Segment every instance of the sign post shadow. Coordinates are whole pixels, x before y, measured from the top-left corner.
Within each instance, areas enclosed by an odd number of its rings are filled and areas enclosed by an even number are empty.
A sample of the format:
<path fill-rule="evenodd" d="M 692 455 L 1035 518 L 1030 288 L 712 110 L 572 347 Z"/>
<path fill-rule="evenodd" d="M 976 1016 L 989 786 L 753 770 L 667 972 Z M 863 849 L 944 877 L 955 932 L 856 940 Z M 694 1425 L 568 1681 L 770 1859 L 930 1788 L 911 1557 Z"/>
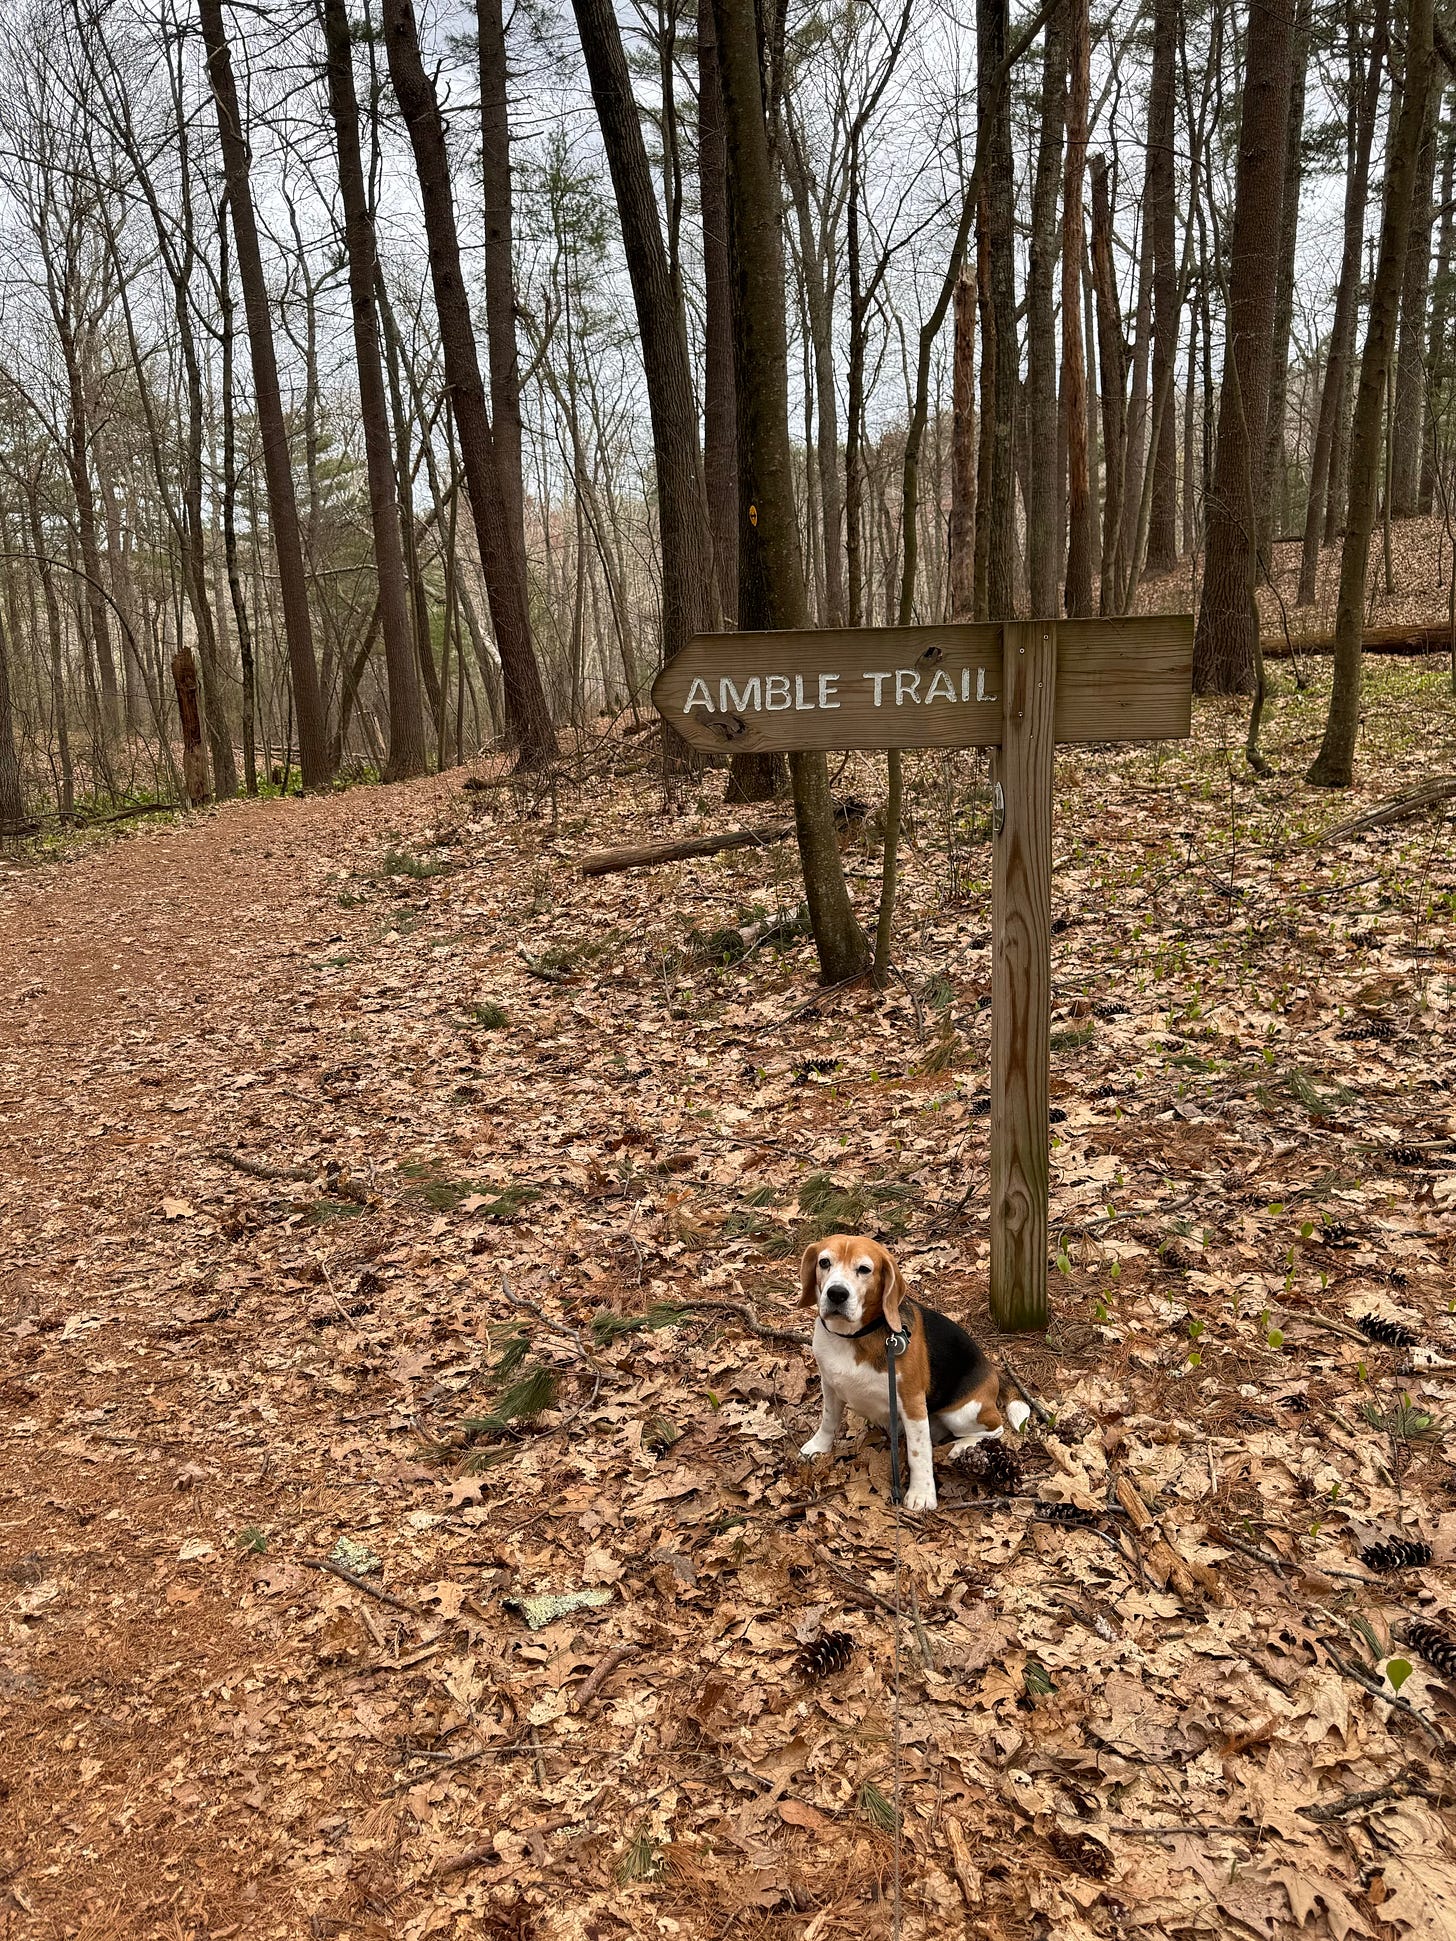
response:
<path fill-rule="evenodd" d="M 1048 1303 L 1050 959 L 1054 756 L 1056 744 L 1184 739 L 1191 731 L 1192 618 L 1181 615 L 1115 619 L 706 635 L 697 637 L 659 673 L 651 694 L 655 706 L 690 744 L 717 753 L 982 746 L 992 750 L 992 1002 L 990 1084 L 990 1307 L 997 1326 L 1006 1331 L 1045 1328 Z"/>

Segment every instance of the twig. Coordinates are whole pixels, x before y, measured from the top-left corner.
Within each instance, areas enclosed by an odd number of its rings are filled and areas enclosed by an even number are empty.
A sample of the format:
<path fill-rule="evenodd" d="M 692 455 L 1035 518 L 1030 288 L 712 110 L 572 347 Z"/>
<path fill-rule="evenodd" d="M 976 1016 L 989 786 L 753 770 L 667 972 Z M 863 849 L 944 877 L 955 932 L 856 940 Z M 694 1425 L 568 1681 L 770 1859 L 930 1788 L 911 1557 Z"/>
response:
<path fill-rule="evenodd" d="M 554 1321 L 544 1313 L 540 1307 L 514 1292 L 507 1277 L 502 1275 L 502 1289 L 513 1305 L 529 1313 L 546 1328 L 570 1341 L 581 1358 L 592 1371 L 594 1385 L 588 1406 L 594 1405 L 599 1395 L 604 1371 L 588 1349 L 581 1334 L 566 1323 Z"/>
<path fill-rule="evenodd" d="M 1397 1693 L 1390 1691 L 1378 1680 L 1348 1660 L 1325 1638 L 1319 1641 L 1336 1668 L 1383 1702 L 1409 1715 L 1426 1735 L 1440 1756 L 1449 1763 L 1456 1763 L 1456 1747 L 1412 1704 Z"/>
<path fill-rule="evenodd" d="M 417 1617 L 428 1617 L 432 1614 L 419 1605 L 399 1598 L 373 1585 L 360 1575 L 329 1559 L 298 1558 L 294 1560 L 302 1567 L 333 1575 L 387 1606 Z"/>
<path fill-rule="evenodd" d="M 321 1179 L 325 1193 L 330 1197 L 345 1199 L 362 1205 L 367 1203 L 366 1190 L 353 1182 L 301 1167 L 276 1167 L 226 1148 L 209 1148 L 203 1156 L 229 1166 L 251 1177 L 268 1182 L 288 1181 L 310 1184 L 316 1179 Z"/>
<path fill-rule="evenodd" d="M 1318 1824 L 1336 1822 L 1388 1799 L 1405 1797 L 1436 1798 L 1422 1782 L 1423 1777 L 1415 1767 L 1407 1766 L 1389 1783 L 1381 1787 L 1346 1793 L 1331 1800 L 1296 1809 L 1300 1816 Z"/>
<path fill-rule="evenodd" d="M 568 985 L 576 982 L 574 974 L 564 970 L 558 970 L 545 966 L 538 958 L 534 958 L 523 946 L 518 946 L 518 954 L 524 963 L 529 974 L 541 980 L 558 985 Z"/>
<path fill-rule="evenodd" d="M 709 1310 L 722 1310 L 736 1315 L 750 1331 L 759 1338 L 778 1341 L 801 1348 L 808 1345 L 809 1338 L 801 1333 L 767 1327 L 760 1323 L 747 1302 L 740 1303 L 725 1299 L 708 1298 L 699 1300 L 675 1301 L 671 1305 L 686 1311 Z"/>
<path fill-rule="evenodd" d="M 595 1667 L 574 1696 L 571 1707 L 573 1712 L 580 1713 L 595 1696 L 608 1679 L 624 1662 L 635 1654 L 636 1646 L 624 1645 L 610 1650 Z"/>
<path fill-rule="evenodd" d="M 1052 1426 L 1053 1420 L 1051 1413 L 1026 1387 L 1007 1357 L 1003 1355 L 999 1358 L 1001 1367 L 1039 1422 L 1044 1426 Z"/>

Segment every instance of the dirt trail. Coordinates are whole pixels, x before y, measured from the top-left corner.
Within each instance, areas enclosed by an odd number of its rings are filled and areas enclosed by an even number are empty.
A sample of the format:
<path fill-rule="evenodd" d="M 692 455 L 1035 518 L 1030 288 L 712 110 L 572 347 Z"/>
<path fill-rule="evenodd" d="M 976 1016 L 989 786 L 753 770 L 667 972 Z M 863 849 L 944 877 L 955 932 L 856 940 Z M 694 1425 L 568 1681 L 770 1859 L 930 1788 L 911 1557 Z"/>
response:
<path fill-rule="evenodd" d="M 983 770 L 973 758 L 912 764 L 899 950 L 923 1017 L 902 988 L 817 995 L 804 943 L 725 962 L 724 934 L 797 900 L 785 847 L 587 882 L 573 868 L 583 850 L 720 825 L 709 791 L 667 816 L 642 778 L 600 776 L 552 812 L 438 781 L 304 802 L 239 805 L 0 878 L 0 1931 L 5 1941 L 312 1941 L 319 1936 L 590 1941 L 662 1931 L 701 1941 L 888 1933 L 895 1553 L 883 1440 L 855 1430 L 825 1464 L 795 1459 L 817 1415 L 809 1356 L 693 1303 L 727 1299 L 792 1332 L 797 1250 L 829 1226 L 879 1230 L 935 1305 L 985 1332 L 988 927 Z M 1385 663 L 1371 670 L 1363 790 L 1336 805 L 1294 782 L 1319 734 L 1318 692 L 1278 700 L 1266 744 L 1282 780 L 1229 784 L 1242 722 L 1205 709 L 1189 746 L 1058 758 L 1051 1335 L 1003 1349 L 1058 1415 L 1003 1494 L 942 1471 L 940 1509 L 901 1534 L 916 1616 L 899 1659 L 906 1937 L 1081 1935 L 1229 1932 L 1414 1941 L 1456 1900 L 1456 1846 L 1443 1807 L 1456 1757 L 1456 1699 L 1424 1661 L 1401 1687 L 1420 1719 L 1373 1696 L 1412 1613 L 1456 1626 L 1456 1523 L 1449 1502 L 1456 1125 L 1456 876 L 1439 816 L 1308 851 L 1297 840 L 1371 800 L 1386 778 L 1456 762 L 1456 725 L 1443 673 Z M 1104 1502 L 1131 1478 L 1215 1596 L 1182 1593 Z M 1394 1535 L 1432 1542 L 1429 1564 L 1375 1579 L 1357 1551 Z M 1327 1329 L 1373 1311 L 1419 1335 L 1435 1359 Z M 519 1600 L 549 1590 L 591 1598 L 532 1630 Z M 825 1630 L 853 1641 L 820 1683 L 798 1657 Z M 856 897 L 877 867 L 868 834 L 848 845 Z M 344 1539 L 367 1588 L 318 1569 Z M 842 785 L 873 800 L 880 776 L 864 763 Z"/>

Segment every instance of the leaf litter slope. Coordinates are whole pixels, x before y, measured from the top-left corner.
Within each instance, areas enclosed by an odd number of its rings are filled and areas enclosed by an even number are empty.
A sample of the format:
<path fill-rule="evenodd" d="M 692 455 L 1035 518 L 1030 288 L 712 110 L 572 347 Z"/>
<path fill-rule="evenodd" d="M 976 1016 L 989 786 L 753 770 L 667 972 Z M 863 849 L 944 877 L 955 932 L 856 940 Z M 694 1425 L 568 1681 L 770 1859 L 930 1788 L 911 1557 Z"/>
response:
<path fill-rule="evenodd" d="M 304 803 L 243 805 L 7 877 L 0 1248 L 0 1726 L 6 1748 L 1 1884 L 12 1935 L 561 1935 L 886 1932 L 890 1857 L 893 1546 L 883 1438 L 858 1429 L 830 1463 L 796 1460 L 817 1411 L 808 1349 L 750 1333 L 743 1317 L 792 1336 L 796 1250 L 826 1224 L 884 1233 L 925 1295 L 985 1333 L 989 921 L 983 766 L 971 756 L 912 764 L 901 961 L 915 993 L 816 995 L 806 943 L 753 941 L 795 899 L 784 848 L 584 882 L 572 861 L 597 845 L 722 825 L 711 791 L 665 817 L 643 778 L 600 773 L 557 811 L 443 780 Z M 1452 822 L 1426 816 L 1314 850 L 1300 841 L 1406 776 L 1456 768 L 1443 672 L 1389 661 L 1375 668 L 1357 803 L 1227 779 L 1240 721 L 1203 710 L 1190 747 L 1059 756 L 1056 843 L 1052 1334 L 1002 1346 L 1056 1419 L 1027 1445 L 1011 1502 L 942 1467 L 940 1511 L 906 1529 L 900 1756 L 908 1934 L 1451 1934 L 1456 1878 L 1446 1807 L 1456 1706 L 1436 1667 L 1400 1640 L 1412 1618 L 1453 1629 L 1453 979 L 1456 975 Z M 1280 700 L 1268 746 L 1284 776 L 1300 773 L 1320 728 L 1315 695 Z M 1425 1539 L 1431 1563 L 1377 1577 L 1358 1551 Z M 1367 1314 L 1415 1331 L 1416 1349 L 1359 1338 Z M 868 836 L 848 862 L 867 901 L 876 869 Z M 553 1619 L 531 1596 L 597 1592 Z M 1097 1511 L 1079 1528 L 1032 1507 Z M 873 800 L 868 763 L 840 784 Z"/>

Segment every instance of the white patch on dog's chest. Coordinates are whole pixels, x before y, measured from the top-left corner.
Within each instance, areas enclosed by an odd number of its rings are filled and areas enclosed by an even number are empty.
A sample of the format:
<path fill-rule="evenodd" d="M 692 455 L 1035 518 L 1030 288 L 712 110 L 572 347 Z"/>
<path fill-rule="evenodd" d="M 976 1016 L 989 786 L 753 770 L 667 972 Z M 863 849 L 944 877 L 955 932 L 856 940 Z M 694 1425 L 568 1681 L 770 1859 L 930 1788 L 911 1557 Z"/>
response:
<path fill-rule="evenodd" d="M 813 1348 L 822 1381 L 836 1392 L 847 1407 L 877 1425 L 886 1426 L 888 1422 L 888 1381 L 886 1372 L 859 1358 L 853 1341 L 828 1331 L 821 1320 L 816 1325 Z M 902 1414 L 904 1409 L 903 1377 L 897 1369 L 897 1400 Z"/>

